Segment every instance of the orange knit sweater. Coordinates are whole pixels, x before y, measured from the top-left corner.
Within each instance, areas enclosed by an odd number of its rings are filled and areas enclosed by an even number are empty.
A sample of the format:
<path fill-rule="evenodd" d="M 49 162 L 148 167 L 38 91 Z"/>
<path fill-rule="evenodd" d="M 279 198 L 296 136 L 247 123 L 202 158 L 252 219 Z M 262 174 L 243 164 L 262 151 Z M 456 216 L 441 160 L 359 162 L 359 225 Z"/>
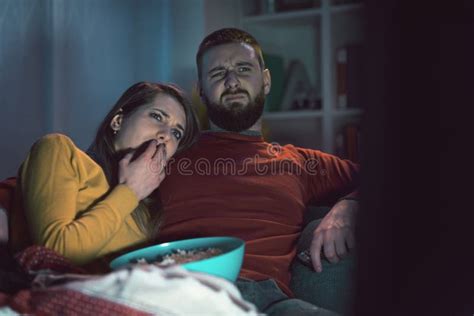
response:
<path fill-rule="evenodd" d="M 246 251 L 241 276 L 257 280 L 273 278 L 286 293 L 291 295 L 288 285 L 290 278 L 289 268 L 296 251 L 296 244 L 302 230 L 303 215 L 309 201 L 313 200 L 326 205 L 354 191 L 357 185 L 358 166 L 346 160 L 314 150 L 299 148 L 290 145 L 282 147 L 264 142 L 261 137 L 248 136 L 227 132 L 208 132 L 203 134 L 197 144 L 169 163 L 169 174 L 160 187 L 164 207 L 163 224 L 160 234 L 162 242 L 204 236 L 234 236 L 246 240 Z"/>
<path fill-rule="evenodd" d="M 109 192 L 109 186 L 101 167 L 74 145 L 68 137 L 58 134 L 51 134 L 43 137 L 34 144 L 21 168 L 17 180 L 15 200 L 9 214 L 9 246 L 14 251 L 19 251 L 32 244 L 39 244 L 52 249 L 79 264 L 84 264 L 102 256 L 145 241 L 145 235 L 141 232 L 130 214 L 139 203 L 134 192 L 124 185 L 118 185 Z"/>

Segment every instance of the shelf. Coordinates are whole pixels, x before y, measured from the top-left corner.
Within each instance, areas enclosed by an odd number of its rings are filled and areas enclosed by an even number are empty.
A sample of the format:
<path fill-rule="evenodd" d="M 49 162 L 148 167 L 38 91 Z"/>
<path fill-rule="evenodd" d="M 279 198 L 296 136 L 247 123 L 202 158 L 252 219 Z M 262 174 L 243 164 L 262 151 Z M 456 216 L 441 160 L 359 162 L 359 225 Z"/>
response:
<path fill-rule="evenodd" d="M 337 109 L 333 107 L 337 99 L 335 49 L 346 45 L 364 42 L 364 6 L 363 2 L 347 1 L 337 1 L 343 4 L 335 4 L 336 1 L 326 0 L 321 1 L 321 7 L 314 7 L 306 9 L 260 14 L 256 14 L 259 8 L 256 0 L 244 0 L 245 8 L 241 13 L 239 21 L 244 28 L 264 42 L 263 46 L 265 50 L 283 56 L 287 67 L 288 61 L 296 59 L 302 61 L 308 71 L 312 85 L 316 86 L 322 100 L 322 108 L 318 110 L 287 110 L 263 113 L 263 119 L 270 133 L 273 140 L 282 143 L 292 143 L 302 147 L 318 148 L 328 152 L 334 152 L 336 133 L 344 126 L 350 123 L 360 124 L 364 109 L 351 107 L 343 109 Z M 351 105 L 360 103 L 356 100 Z"/>
<path fill-rule="evenodd" d="M 358 108 L 354 108 L 352 109 L 334 110 L 333 115 L 336 116 L 351 116 L 360 115 L 363 113 L 362 109 Z"/>
<path fill-rule="evenodd" d="M 324 113 L 320 110 L 308 110 L 306 111 L 291 111 L 269 112 L 264 112 L 263 117 L 265 119 L 277 120 L 294 119 L 315 118 L 322 117 Z"/>
<path fill-rule="evenodd" d="M 330 8 L 330 12 L 333 13 L 341 13 L 358 10 L 359 9 L 361 9 L 365 6 L 361 3 L 355 3 L 351 4 L 348 4 L 331 6 Z"/>
<path fill-rule="evenodd" d="M 297 119 L 306 119 L 323 117 L 326 114 L 321 110 L 302 110 L 300 111 L 286 111 L 266 112 L 265 111 L 263 115 L 264 119 L 274 120 Z M 335 117 L 351 116 L 355 116 L 362 115 L 363 111 L 361 110 L 363 109 L 355 108 L 353 109 L 335 110 L 331 113 Z"/>
<path fill-rule="evenodd" d="M 303 110 L 301 111 L 284 111 L 268 112 L 264 112 L 263 116 L 265 119 L 278 120 L 293 119 L 316 118 L 325 116 L 323 110 Z M 360 115 L 363 113 L 362 109 L 354 108 L 355 109 L 333 110 L 332 115 L 336 117 L 349 116 L 355 116 Z"/>
<path fill-rule="evenodd" d="M 241 19 L 244 24 L 271 23 L 269 22 L 298 23 L 303 24 L 316 18 L 321 17 L 322 13 L 321 8 L 315 8 L 311 9 L 297 10 L 285 12 L 278 12 L 269 14 L 265 14 L 246 16 Z M 362 3 L 354 3 L 352 4 L 335 5 L 330 7 L 330 12 L 335 14 L 353 11 L 364 8 Z"/>
<path fill-rule="evenodd" d="M 281 12 L 269 14 L 256 15 L 243 17 L 242 22 L 246 24 L 268 23 L 275 22 L 287 23 L 291 22 L 292 24 L 297 23 L 302 24 L 307 23 L 321 16 L 321 9 L 315 8 L 316 9 L 297 10 L 295 11 Z"/>

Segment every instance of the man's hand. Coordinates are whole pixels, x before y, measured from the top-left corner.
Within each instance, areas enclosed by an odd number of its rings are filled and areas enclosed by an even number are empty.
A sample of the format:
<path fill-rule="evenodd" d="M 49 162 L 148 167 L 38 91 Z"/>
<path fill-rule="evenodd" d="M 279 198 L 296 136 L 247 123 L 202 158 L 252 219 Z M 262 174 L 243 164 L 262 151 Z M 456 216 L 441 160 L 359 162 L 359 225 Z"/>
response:
<path fill-rule="evenodd" d="M 323 247 L 325 257 L 332 263 L 337 263 L 341 259 L 346 256 L 349 251 L 354 248 L 355 244 L 354 232 L 355 220 L 355 216 L 359 206 L 357 201 L 351 200 L 342 200 L 335 204 L 326 216 L 322 220 L 313 233 L 313 237 L 311 245 L 311 257 L 314 269 L 318 272 L 322 272 L 321 255 L 321 248 Z"/>

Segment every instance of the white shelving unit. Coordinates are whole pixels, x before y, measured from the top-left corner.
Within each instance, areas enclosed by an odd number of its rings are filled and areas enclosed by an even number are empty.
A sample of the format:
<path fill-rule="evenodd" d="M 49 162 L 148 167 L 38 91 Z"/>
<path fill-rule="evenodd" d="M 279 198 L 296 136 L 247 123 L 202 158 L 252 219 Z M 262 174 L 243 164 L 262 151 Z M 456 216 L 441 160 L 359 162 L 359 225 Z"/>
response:
<path fill-rule="evenodd" d="M 277 120 L 282 119 L 280 120 L 291 119 L 305 119 L 320 118 L 324 116 L 324 115 L 323 111 L 319 110 L 305 110 L 301 111 L 287 111 L 269 112 L 265 112 L 265 119 L 268 120 Z"/>
<path fill-rule="evenodd" d="M 363 5 L 358 3 L 334 5 L 331 0 L 321 0 L 321 7 L 293 11 L 279 12 L 265 14 L 259 12 L 259 1 L 251 0 L 243 0 L 241 7 L 240 27 L 248 31 L 258 39 L 265 53 L 277 54 L 283 57 L 286 70 L 290 61 L 297 59 L 302 61 L 308 73 L 311 84 L 315 88 L 322 101 L 322 110 L 283 111 L 277 112 L 264 112 L 264 123 L 270 132 L 270 140 L 282 143 L 290 143 L 300 146 L 318 149 L 333 153 L 335 149 L 335 137 L 338 130 L 346 122 L 359 121 L 363 110 L 358 108 L 336 109 L 336 64 L 335 57 L 337 48 L 345 44 L 361 43 L 363 39 Z"/>

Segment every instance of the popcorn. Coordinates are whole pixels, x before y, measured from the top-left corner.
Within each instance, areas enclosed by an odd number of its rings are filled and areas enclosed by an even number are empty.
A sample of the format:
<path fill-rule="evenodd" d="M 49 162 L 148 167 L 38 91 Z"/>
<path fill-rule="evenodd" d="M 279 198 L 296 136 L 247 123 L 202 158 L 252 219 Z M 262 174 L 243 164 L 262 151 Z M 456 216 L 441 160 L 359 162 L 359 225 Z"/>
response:
<path fill-rule="evenodd" d="M 165 255 L 156 261 L 152 262 L 148 262 L 145 258 L 140 258 L 136 259 L 135 263 L 152 263 L 160 267 L 165 267 L 178 264 L 182 264 L 194 261 L 196 261 L 216 256 L 222 253 L 222 250 L 217 248 L 208 248 L 206 249 L 193 249 L 189 250 L 181 249 L 177 249 L 173 252 Z"/>

